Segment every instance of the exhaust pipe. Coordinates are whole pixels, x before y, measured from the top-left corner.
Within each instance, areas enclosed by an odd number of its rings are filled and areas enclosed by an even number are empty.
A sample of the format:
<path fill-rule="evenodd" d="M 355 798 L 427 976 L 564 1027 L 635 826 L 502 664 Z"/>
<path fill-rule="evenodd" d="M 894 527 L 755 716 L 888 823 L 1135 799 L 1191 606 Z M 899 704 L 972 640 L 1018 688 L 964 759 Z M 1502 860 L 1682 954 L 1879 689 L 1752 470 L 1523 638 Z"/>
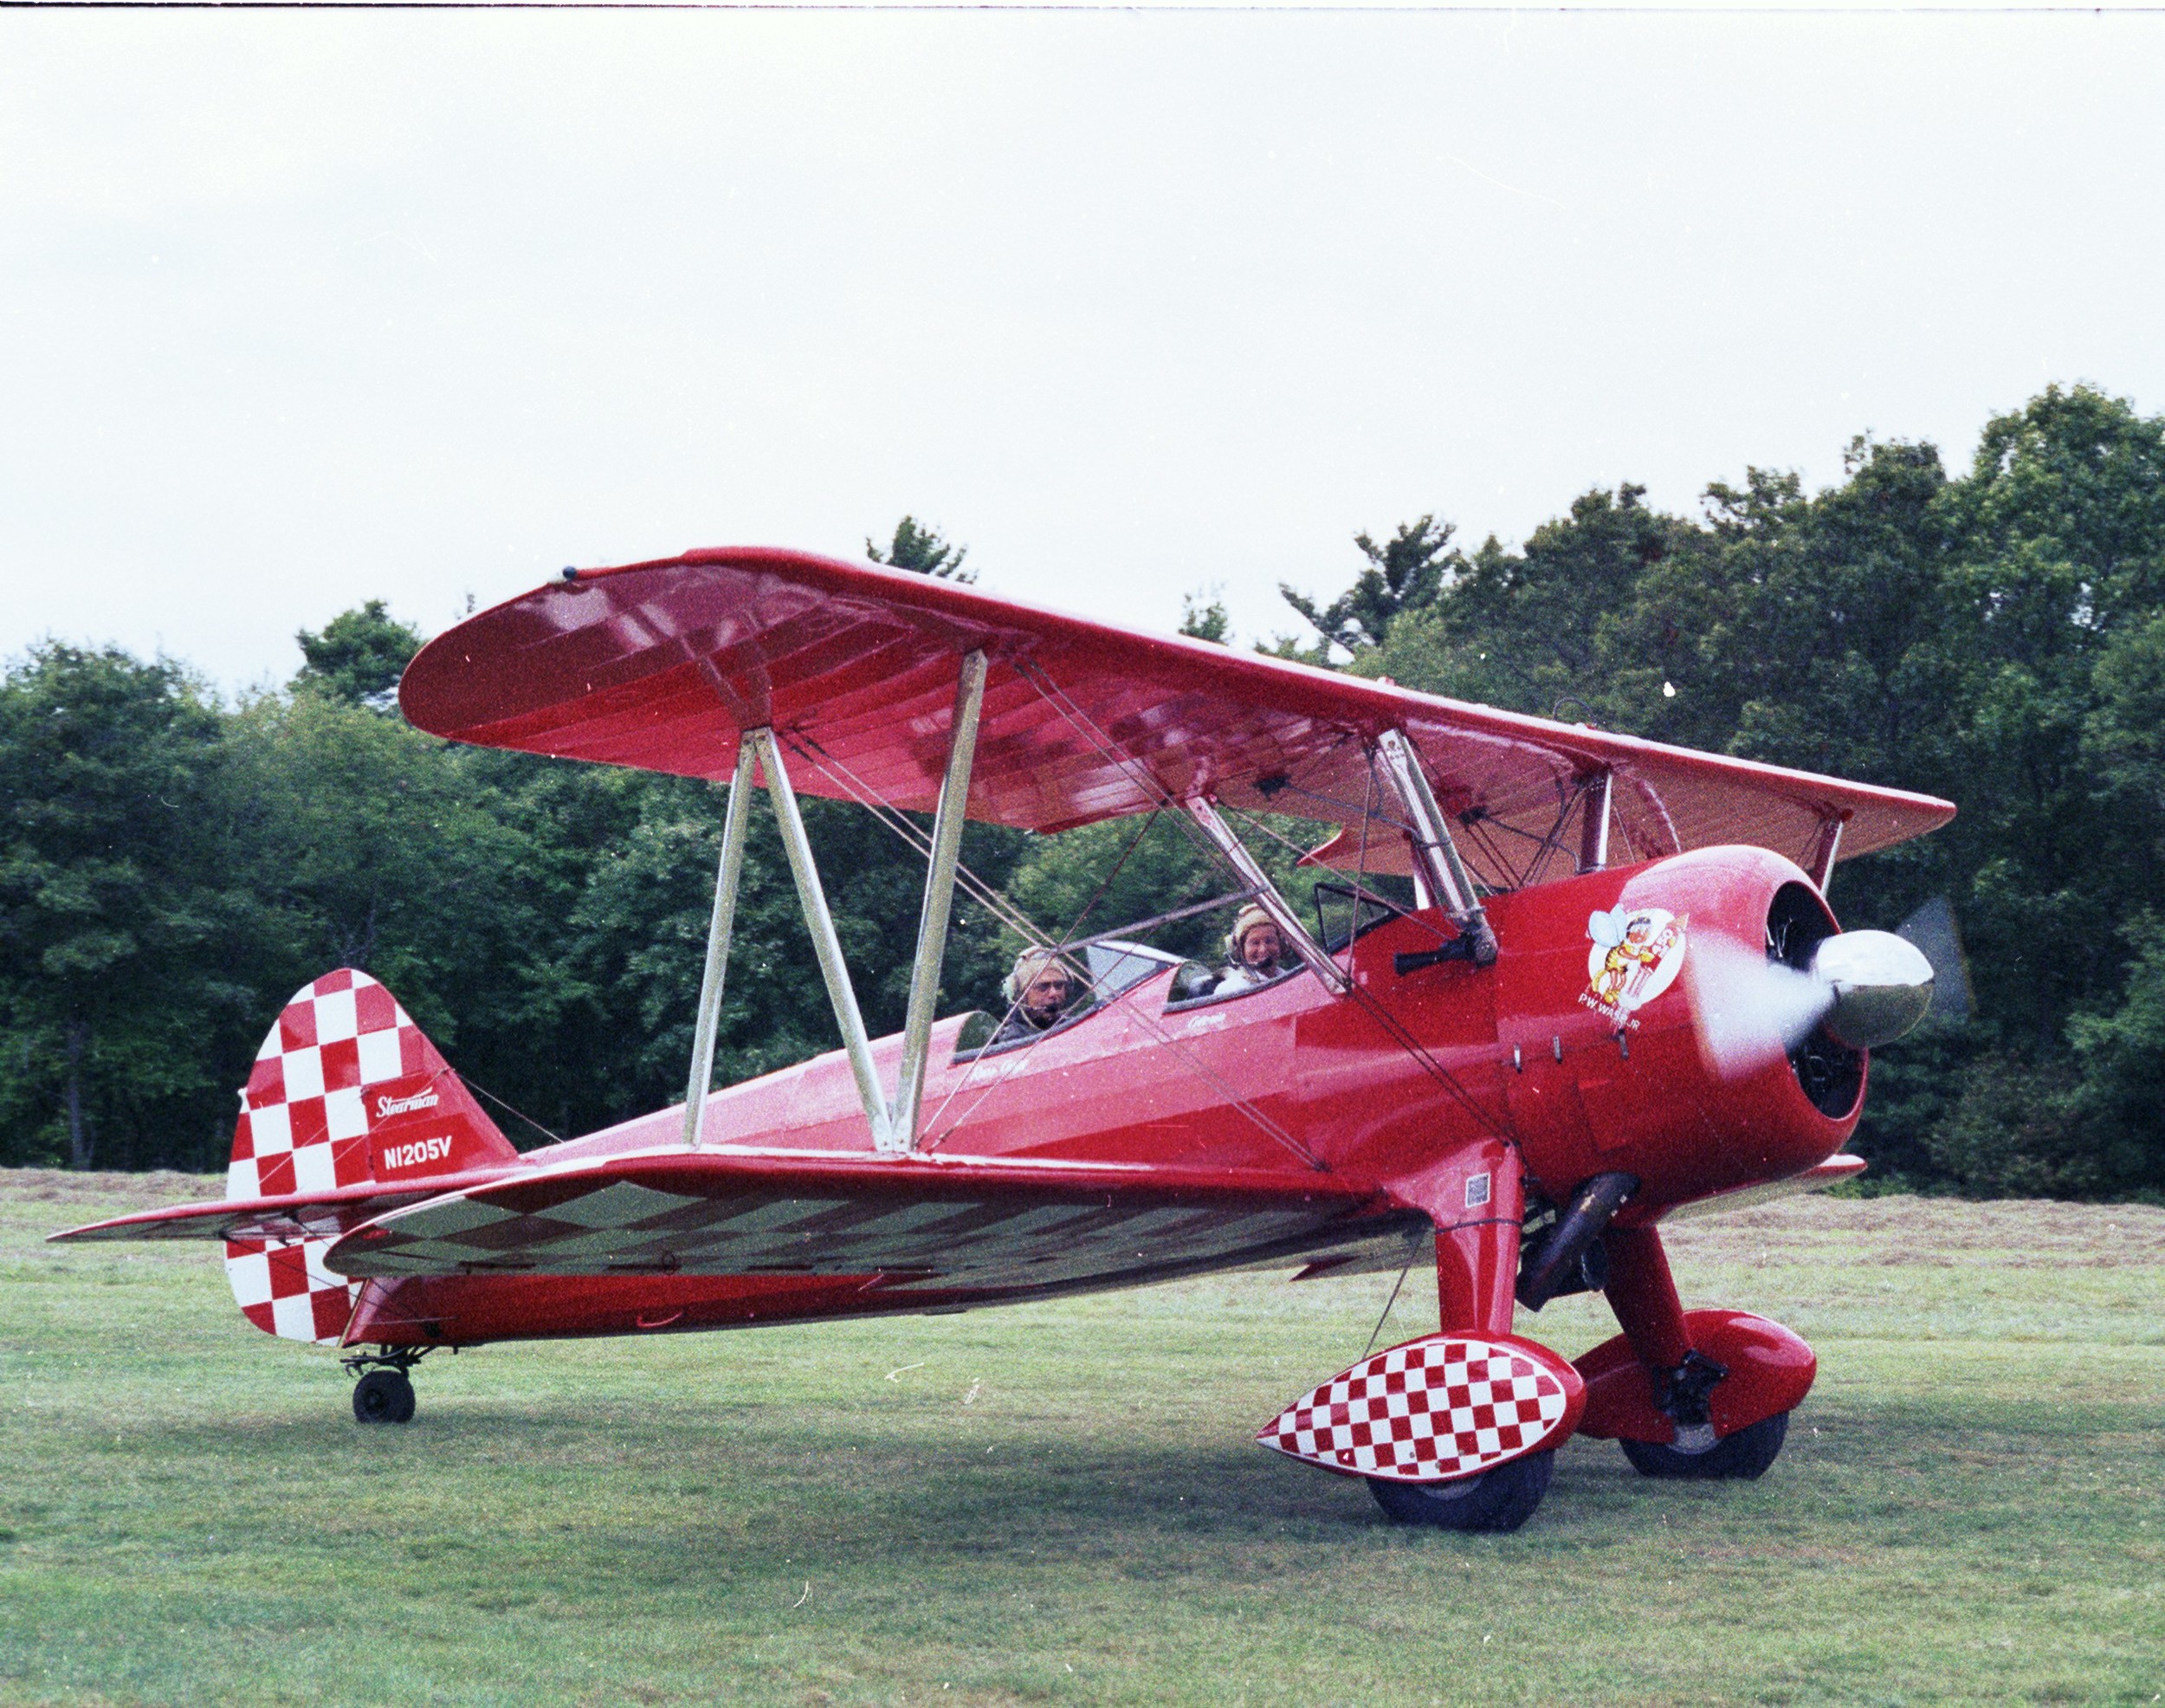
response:
<path fill-rule="evenodd" d="M 1516 1291 L 1519 1303 L 1535 1312 L 1560 1294 L 1580 1290 L 1574 1281 L 1589 1290 L 1599 1290 L 1606 1277 L 1592 1271 L 1606 1266 L 1604 1249 L 1595 1244 L 1614 1214 L 1630 1198 L 1638 1186 L 1638 1177 L 1619 1171 L 1595 1175 L 1581 1186 L 1541 1245 L 1522 1266 Z"/>

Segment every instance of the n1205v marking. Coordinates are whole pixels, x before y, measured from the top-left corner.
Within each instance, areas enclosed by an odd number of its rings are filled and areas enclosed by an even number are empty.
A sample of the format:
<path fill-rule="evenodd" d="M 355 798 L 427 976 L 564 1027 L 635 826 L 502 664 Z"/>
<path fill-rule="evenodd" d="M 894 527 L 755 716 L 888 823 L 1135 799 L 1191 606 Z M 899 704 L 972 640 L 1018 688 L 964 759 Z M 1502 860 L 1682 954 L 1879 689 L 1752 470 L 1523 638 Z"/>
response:
<path fill-rule="evenodd" d="M 379 1169 L 396 1170 L 416 1167 L 445 1159 L 450 1155 L 453 1141 L 449 1136 L 441 1136 L 387 1146 L 379 1152 Z"/>

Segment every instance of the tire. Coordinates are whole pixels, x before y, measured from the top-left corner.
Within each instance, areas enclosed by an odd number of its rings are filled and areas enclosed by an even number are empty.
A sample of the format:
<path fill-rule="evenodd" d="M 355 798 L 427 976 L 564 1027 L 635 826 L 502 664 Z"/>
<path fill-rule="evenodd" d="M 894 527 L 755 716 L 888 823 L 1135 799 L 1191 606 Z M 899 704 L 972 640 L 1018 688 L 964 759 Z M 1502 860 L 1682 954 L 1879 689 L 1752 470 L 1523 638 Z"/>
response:
<path fill-rule="evenodd" d="M 1379 1505 L 1393 1523 L 1430 1526 L 1464 1532 L 1511 1532 L 1523 1525 L 1541 1504 L 1553 1473 L 1554 1451 L 1551 1449 L 1511 1460 L 1472 1477 L 1438 1484 L 1412 1484 L 1371 1478 L 1367 1485 Z"/>
<path fill-rule="evenodd" d="M 416 1411 L 416 1399 L 412 1385 L 404 1373 L 391 1368 L 377 1368 L 362 1376 L 353 1388 L 352 1407 L 356 1420 L 365 1424 L 403 1424 L 410 1420 Z"/>
<path fill-rule="evenodd" d="M 1755 1480 L 1771 1466 L 1784 1445 L 1789 1414 L 1780 1412 L 1720 1440 L 1709 1449 L 1692 1454 L 1665 1445 L 1625 1440 L 1618 1443 L 1638 1473 L 1655 1478 Z"/>

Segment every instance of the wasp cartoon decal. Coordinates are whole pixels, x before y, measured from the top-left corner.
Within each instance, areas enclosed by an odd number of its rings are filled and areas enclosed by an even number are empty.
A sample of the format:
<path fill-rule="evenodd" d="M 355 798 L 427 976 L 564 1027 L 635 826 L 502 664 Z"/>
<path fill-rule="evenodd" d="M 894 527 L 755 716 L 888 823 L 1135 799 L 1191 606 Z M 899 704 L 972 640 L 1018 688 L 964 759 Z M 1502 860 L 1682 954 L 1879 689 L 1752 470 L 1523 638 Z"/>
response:
<path fill-rule="evenodd" d="M 1587 930 L 1593 945 L 1588 958 L 1588 985 L 1578 1000 L 1619 1025 L 1628 1023 L 1631 1013 L 1661 994 L 1675 980 L 1684 958 L 1687 920 L 1658 908 L 1619 908 L 1590 915 Z"/>

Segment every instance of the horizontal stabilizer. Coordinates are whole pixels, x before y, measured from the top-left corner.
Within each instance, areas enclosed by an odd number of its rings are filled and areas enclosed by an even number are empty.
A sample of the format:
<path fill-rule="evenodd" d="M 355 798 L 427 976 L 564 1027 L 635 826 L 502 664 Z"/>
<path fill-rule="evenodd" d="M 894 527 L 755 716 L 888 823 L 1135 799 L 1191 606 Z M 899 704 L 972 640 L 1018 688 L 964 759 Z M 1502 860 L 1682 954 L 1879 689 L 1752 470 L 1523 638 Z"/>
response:
<path fill-rule="evenodd" d="M 448 1191 L 503 1178 L 507 1168 L 500 1165 L 391 1187 L 372 1181 L 326 1192 L 239 1200 L 203 1200 L 134 1213 L 79 1226 L 48 1236 L 50 1243 L 182 1239 L 268 1241 L 304 1239 L 331 1239 L 391 1210 L 423 1201 Z"/>
<path fill-rule="evenodd" d="M 51 1235 L 55 1241 L 190 1239 L 226 1239 L 257 1245 L 301 1239 L 327 1241 L 388 1210 L 501 1175 L 521 1158 L 385 987 L 365 973 L 346 967 L 326 974 L 296 993 L 269 1029 L 242 1091 L 225 1198 L 136 1213 Z"/>

